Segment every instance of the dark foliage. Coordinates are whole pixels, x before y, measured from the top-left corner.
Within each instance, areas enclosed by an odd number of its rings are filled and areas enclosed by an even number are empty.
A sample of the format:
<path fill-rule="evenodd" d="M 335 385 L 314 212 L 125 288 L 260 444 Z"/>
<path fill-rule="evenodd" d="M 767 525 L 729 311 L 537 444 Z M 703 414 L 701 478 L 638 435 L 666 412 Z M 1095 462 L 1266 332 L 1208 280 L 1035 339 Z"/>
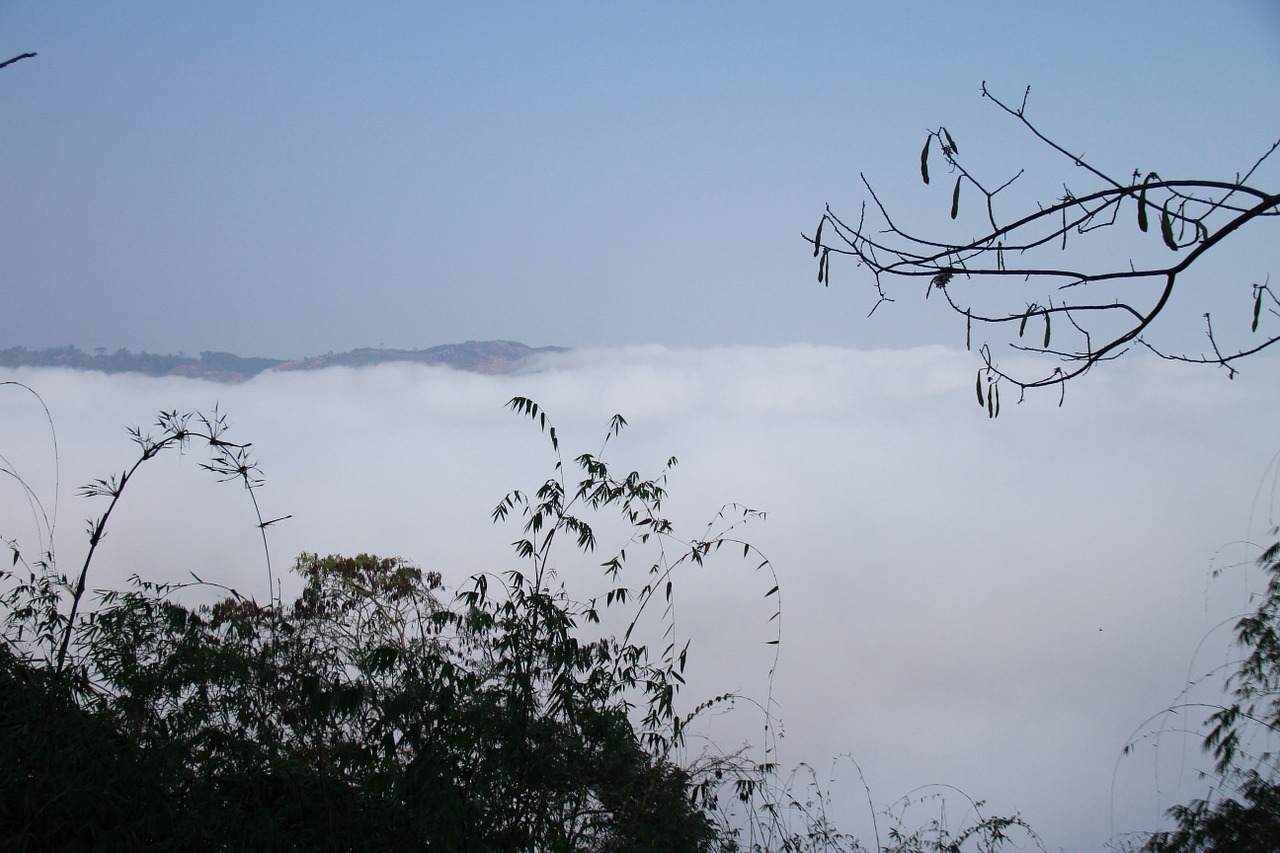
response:
<path fill-rule="evenodd" d="M 1209 716 L 1202 747 L 1214 756 L 1217 776 L 1209 796 L 1168 810 L 1176 828 L 1151 835 L 1144 849 L 1153 853 L 1249 853 L 1280 850 L 1280 765 L 1275 748 L 1280 730 L 1280 541 L 1264 551 L 1258 560 L 1268 583 L 1255 609 L 1236 623 L 1236 642 L 1246 653 L 1227 680 L 1230 701 Z"/>
<path fill-rule="evenodd" d="M 108 595 L 76 642 L 80 657 L 60 675 L 5 650 L 0 712 L 4 736 L 1 848 L 8 849 L 143 846 L 211 849 L 696 850 L 710 847 L 711 823 L 691 804 L 689 776 L 643 747 L 613 686 L 593 677 L 608 651 L 537 635 L 531 612 L 495 619 L 492 612 L 446 609 L 435 597 L 441 579 L 399 560 L 303 556 L 295 567 L 308 581 L 302 596 L 280 613 L 235 596 L 195 609 L 173 602 L 174 589 L 143 584 L 126 593 Z M 552 667 L 568 677 L 550 683 L 542 671 L 529 680 L 557 704 L 528 707 L 508 668 L 515 653 L 527 667 Z"/>
<path fill-rule="evenodd" d="M 225 419 L 162 413 L 158 438 L 133 430 L 140 457 L 124 474 L 88 485 L 81 493 L 110 500 L 108 508 L 90 527 L 90 555 L 74 581 L 57 574 L 52 551 L 29 568 L 16 542 L 9 541 L 15 568 L 2 601 L 6 619 L 0 676 L 1 848 L 11 849 L 500 850 L 710 850 L 718 836 L 695 777 L 669 758 L 682 736 L 674 700 L 686 654 L 673 646 L 655 660 L 638 642 L 639 611 L 624 638 L 581 639 L 580 621 L 598 619 L 597 603 L 574 604 L 556 582 L 554 540 L 566 532 L 584 553 L 594 546 L 594 532 L 574 506 L 594 512 L 616 506 L 636 532 L 635 549 L 650 539 L 678 543 L 660 515 L 664 486 L 633 473 L 616 480 L 598 455 L 576 460 L 584 479 L 570 484 L 562 461 L 532 499 L 513 491 L 494 512 L 525 517 L 516 555 L 529 569 L 475 577 L 461 596 L 447 596 L 442 578 L 399 559 L 302 555 L 293 567 L 306 583 L 295 602 L 260 604 L 216 583 L 158 585 L 135 579 L 131 589 L 102 591 L 92 607 L 80 607 L 92 558 L 110 514 L 141 465 L 167 449 L 199 441 L 211 447 L 210 472 L 253 489 L 261 481 L 243 446 L 225 440 Z M 622 586 L 625 551 L 607 564 L 612 587 L 603 608 L 671 594 L 672 569 L 727 542 L 711 536 L 670 560 L 661 552 L 638 591 Z M 221 598 L 189 607 L 181 599 L 213 588 Z M 545 416 L 528 400 L 512 405 L 545 423 Z"/>
<path fill-rule="evenodd" d="M 80 493 L 109 503 L 89 525 L 89 553 L 74 579 L 59 575 L 52 547 L 30 566 L 16 540 L 5 539 L 14 564 L 0 601 L 0 849 L 599 851 L 863 851 L 828 820 L 829 793 L 780 778 L 767 741 L 763 761 L 711 749 L 689 757 L 684 732 L 695 718 L 736 698 L 725 694 L 679 710 L 689 648 L 675 634 L 675 587 L 680 567 L 701 565 L 724 548 L 748 558 L 756 551 L 734 531 L 761 513 L 730 504 L 694 539 L 680 539 L 662 512 L 667 466 L 657 479 L 614 474 L 600 452 L 563 461 L 556 432 L 536 403 L 517 397 L 510 407 L 541 425 L 554 453 L 553 474 L 532 493 L 510 492 L 493 511 L 494 520 L 520 523 L 513 569 L 472 576 L 457 594 L 447 591 L 442 577 L 398 558 L 301 555 L 294 566 L 303 590 L 290 604 L 274 596 L 265 606 L 217 583 L 154 584 L 135 577 L 127 588 L 86 593 L 93 557 L 113 510 L 144 463 L 169 449 L 208 445 L 207 471 L 247 488 L 264 541 L 270 525 L 257 510 L 259 472 L 245 445 L 227 440 L 225 417 L 161 413 L 156 436 L 131 430 L 140 455 L 123 473 L 85 486 Z M 998 850 L 1011 838 L 1036 840 L 1020 818 L 985 817 L 973 802 L 959 828 L 937 819 L 910 831 L 894 813 L 884 852 Z M 575 601 L 557 578 L 563 561 L 595 551 L 597 523 L 609 517 L 610 538 L 629 530 L 624 546 L 599 565 L 606 586 L 597 597 Z M 773 582 L 763 597 L 777 602 L 780 590 L 767 559 L 754 565 Z M 599 628 L 606 609 L 624 618 L 620 636 Z M 615 415 L 604 444 L 626 425 Z"/>

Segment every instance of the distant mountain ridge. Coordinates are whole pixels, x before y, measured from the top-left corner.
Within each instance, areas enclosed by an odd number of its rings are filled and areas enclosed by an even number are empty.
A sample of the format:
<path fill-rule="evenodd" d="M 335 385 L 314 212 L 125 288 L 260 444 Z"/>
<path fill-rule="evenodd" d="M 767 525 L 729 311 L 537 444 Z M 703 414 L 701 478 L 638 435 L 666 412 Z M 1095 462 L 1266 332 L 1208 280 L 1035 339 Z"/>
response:
<path fill-rule="evenodd" d="M 57 367 L 113 373 L 131 372 L 154 376 L 179 376 L 231 383 L 243 382 L 263 372 L 320 369 L 333 366 L 362 367 L 394 362 L 409 362 L 449 367 L 453 369 L 484 374 L 503 374 L 519 370 L 536 354 L 569 351 L 564 347 L 531 347 L 513 341 L 468 341 L 464 343 L 442 345 L 420 350 L 362 348 L 339 354 L 332 353 L 295 360 L 244 357 L 222 352 L 202 352 L 196 357 L 134 353 L 122 348 L 110 354 L 101 349 L 92 355 L 72 346 L 37 351 L 19 347 L 0 350 L 0 367 Z"/>

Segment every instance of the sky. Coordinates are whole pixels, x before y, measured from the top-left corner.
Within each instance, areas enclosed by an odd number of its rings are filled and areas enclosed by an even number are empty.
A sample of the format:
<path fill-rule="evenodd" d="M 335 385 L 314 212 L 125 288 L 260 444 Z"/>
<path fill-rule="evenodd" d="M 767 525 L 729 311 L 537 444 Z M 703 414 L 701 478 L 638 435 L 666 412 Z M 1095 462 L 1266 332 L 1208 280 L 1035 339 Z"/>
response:
<path fill-rule="evenodd" d="M 1026 133 L 978 96 L 982 82 L 1010 101 L 1031 86 L 1030 110 L 1047 132 L 1122 176 L 1134 169 L 1229 178 L 1250 165 L 1276 138 L 1280 13 L 1273 2 L 908 3 L 498 4 L 284 2 L 211 4 L 6 2 L 0 8 L 0 52 L 40 54 L 6 69 L 0 84 L 5 204 L 0 212 L 0 333 L 10 345 L 200 352 L 293 358 L 366 346 L 420 348 L 463 340 L 510 339 L 533 345 L 777 345 L 802 342 L 867 347 L 961 342 L 955 323 L 906 299 L 869 322 L 870 286 L 851 266 L 835 267 L 836 287 L 822 289 L 800 235 L 813 230 L 825 204 L 850 214 L 863 199 L 859 171 L 899 199 L 895 210 L 937 224 L 950 205 L 946 186 L 920 187 L 916 161 L 926 130 L 945 124 L 985 172 L 1001 179 L 1040 160 Z M 1027 185 L 1026 205 L 1075 176 L 1058 165 Z"/>
<path fill-rule="evenodd" d="M 772 695 L 786 728 L 782 759 L 827 770 L 839 754 L 856 759 L 879 807 L 931 782 L 955 786 L 1000 812 L 1021 811 L 1052 850 L 1098 850 L 1117 833 L 1153 827 L 1163 808 L 1198 792 L 1196 740 L 1170 734 L 1189 721 L 1143 723 L 1227 654 L 1222 620 L 1243 610 L 1259 579 L 1237 568 L 1274 522 L 1280 361 L 1257 357 L 1235 378 L 1133 355 L 1074 382 L 1065 399 L 1036 394 L 991 422 L 973 400 L 975 361 L 954 318 L 910 289 L 878 310 L 865 272 L 837 264 L 825 289 L 805 240 L 826 205 L 853 212 L 863 199 L 860 171 L 910 222 L 949 228 L 950 184 L 920 185 L 918 156 L 926 131 L 944 124 L 978 165 L 997 177 L 1031 167 L 1010 203 L 1033 204 L 1082 181 L 979 96 L 980 85 L 1027 104 L 1045 130 L 1110 170 L 1231 178 L 1280 138 L 1280 8 L 1271 2 L 776 4 L 42 3 L 8 0 L 0 6 L 0 55 L 39 54 L 0 71 L 0 345 L 296 357 L 368 346 L 409 349 L 487 338 L 575 348 L 514 375 L 487 377 L 405 365 L 260 376 L 242 385 L 27 369 L 4 374 L 39 391 L 58 429 L 56 470 L 42 410 L 20 388 L 0 387 L 0 451 L 59 513 L 56 537 L 63 567 L 79 564 L 87 506 L 73 488 L 131 462 L 126 426 L 150 423 L 159 409 L 225 410 L 266 470 L 265 514 L 293 516 L 272 530 L 276 574 L 300 551 L 399 554 L 460 583 L 472 572 L 508 565 L 514 531 L 493 530 L 488 511 L 510 488 L 532 488 L 551 472 L 545 439 L 502 406 L 518 393 L 548 409 L 571 452 L 597 449 L 609 415 L 622 412 L 632 424 L 611 449 L 621 465 L 652 472 L 674 453 L 672 516 L 692 538 L 726 500 L 768 512 L 748 535 L 772 560 L 782 591 L 783 635 Z M 242 493 L 208 481 L 193 454 L 156 462 L 121 509 L 101 557 L 99 582 L 207 574 L 264 596 L 260 551 Z M 770 696 L 769 580 L 729 559 L 681 582 L 680 624 L 694 642 L 688 704 L 727 691 Z M 1267 236 L 1240 235 L 1159 332 L 1200 350 L 1205 299 L 1223 319 L 1249 317 L 1249 284 L 1280 268 Z M 870 839 L 866 794 L 846 761 L 837 762 L 836 811 L 850 830 Z M 745 702 L 708 731 L 722 746 L 759 739 L 761 723 Z M 37 537 L 19 495 L 0 491 L 4 536 Z M 573 589 L 594 585 L 593 562 L 564 559 Z M 1101 262 L 1125 258 L 1126 245 L 1100 241 Z"/>

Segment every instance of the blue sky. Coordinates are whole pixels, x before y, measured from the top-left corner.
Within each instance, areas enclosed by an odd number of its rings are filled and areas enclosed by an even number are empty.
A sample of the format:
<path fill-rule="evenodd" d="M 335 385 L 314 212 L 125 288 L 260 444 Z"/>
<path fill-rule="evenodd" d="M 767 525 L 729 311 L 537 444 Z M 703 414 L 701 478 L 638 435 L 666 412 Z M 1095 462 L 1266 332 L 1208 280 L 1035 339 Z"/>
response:
<path fill-rule="evenodd" d="M 1280 11 L 1260 2 L 1194 3 L 613 4 L 61 3 L 7 2 L 0 11 L 0 52 L 41 54 L 5 70 L 0 82 L 5 207 L 0 213 L 0 333 L 10 345 L 61 345 L 293 357 L 362 346 L 421 347 L 464 339 L 508 338 L 536 345 L 815 343 L 864 346 L 958 343 L 956 325 L 908 299 L 866 322 L 872 298 L 855 269 L 836 267 L 836 288 L 822 290 L 799 234 L 813 228 L 825 202 L 851 212 L 860 198 L 859 170 L 924 225 L 945 218 L 945 189 L 918 187 L 915 159 L 926 129 L 944 124 L 995 173 L 1040 162 L 1023 133 L 977 96 L 981 82 L 1013 100 L 1030 84 L 1032 112 L 1047 130 L 1122 175 L 1134 168 L 1230 177 L 1273 142 L 1280 89 Z M 1061 186 L 1061 168 L 1027 190 Z"/>

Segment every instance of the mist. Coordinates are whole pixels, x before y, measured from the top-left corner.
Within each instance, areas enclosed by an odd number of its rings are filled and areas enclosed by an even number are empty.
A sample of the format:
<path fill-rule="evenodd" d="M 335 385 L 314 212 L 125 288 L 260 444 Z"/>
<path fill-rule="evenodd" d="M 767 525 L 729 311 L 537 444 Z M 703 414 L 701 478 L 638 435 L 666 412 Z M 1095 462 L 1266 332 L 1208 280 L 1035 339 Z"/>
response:
<path fill-rule="evenodd" d="M 807 761 L 825 782 L 834 767 L 836 816 L 843 829 L 874 841 L 865 785 L 878 809 L 924 784 L 945 784 L 986 802 L 986 814 L 1022 814 L 1050 849 L 1100 849 L 1116 833 L 1155 828 L 1165 807 L 1202 792 L 1195 771 L 1209 768 L 1196 735 L 1178 736 L 1167 722 L 1148 723 L 1196 676 L 1225 661 L 1231 615 L 1244 611 L 1257 580 L 1245 567 L 1274 521 L 1276 435 L 1280 396 L 1275 360 L 1256 359 L 1237 380 L 1141 357 L 1103 366 L 1058 396 L 1040 394 L 990 420 L 974 398 L 975 358 L 944 347 L 876 351 L 798 345 L 774 348 L 580 350 L 542 357 L 521 374 L 483 376 L 409 364 L 263 375 L 241 385 L 52 370 L 14 371 L 5 377 L 35 388 L 52 416 L 56 449 L 40 402 L 13 385 L 3 389 L 3 454 L 55 519 L 59 570 L 77 572 L 87 547 L 83 521 L 104 507 L 73 494 L 86 481 L 125 469 L 137 457 L 125 428 L 151 424 L 160 409 L 227 413 L 231 440 L 251 442 L 266 483 L 257 493 L 265 518 L 289 517 L 268 528 L 272 567 L 286 597 L 299 586 L 285 571 L 299 552 L 402 555 L 459 587 L 472 573 L 513 568 L 518 525 L 492 523 L 491 509 L 512 488 L 531 492 L 552 473 L 556 457 L 538 425 L 504 407 L 517 394 L 537 401 L 557 428 L 564 459 L 600 451 L 613 413 L 629 424 L 603 451 L 618 468 L 655 476 L 674 454 L 666 509 L 681 539 L 700 539 L 720 507 L 733 501 L 768 514 L 739 533 L 770 559 L 771 569 L 727 554 L 676 578 L 678 632 L 692 641 L 685 710 L 714 695 L 735 691 L 773 709 L 784 728 L 777 758 L 784 767 Z M 214 482 L 195 447 L 145 464 L 114 515 L 89 580 L 92 589 L 122 584 L 132 573 L 156 581 L 215 580 L 261 600 L 270 594 L 256 519 L 243 488 Z M 724 750 L 762 743 L 765 719 L 750 701 L 705 721 L 702 732 Z M 598 565 L 610 556 L 607 536 L 594 556 L 561 551 L 560 575 L 576 599 L 605 589 Z M 10 481 L 3 496 L 3 534 L 33 552 L 39 532 L 20 490 Z M 774 600 L 765 592 L 780 584 L 781 643 L 775 646 Z M 953 796 L 947 811 L 958 822 L 968 802 Z"/>

